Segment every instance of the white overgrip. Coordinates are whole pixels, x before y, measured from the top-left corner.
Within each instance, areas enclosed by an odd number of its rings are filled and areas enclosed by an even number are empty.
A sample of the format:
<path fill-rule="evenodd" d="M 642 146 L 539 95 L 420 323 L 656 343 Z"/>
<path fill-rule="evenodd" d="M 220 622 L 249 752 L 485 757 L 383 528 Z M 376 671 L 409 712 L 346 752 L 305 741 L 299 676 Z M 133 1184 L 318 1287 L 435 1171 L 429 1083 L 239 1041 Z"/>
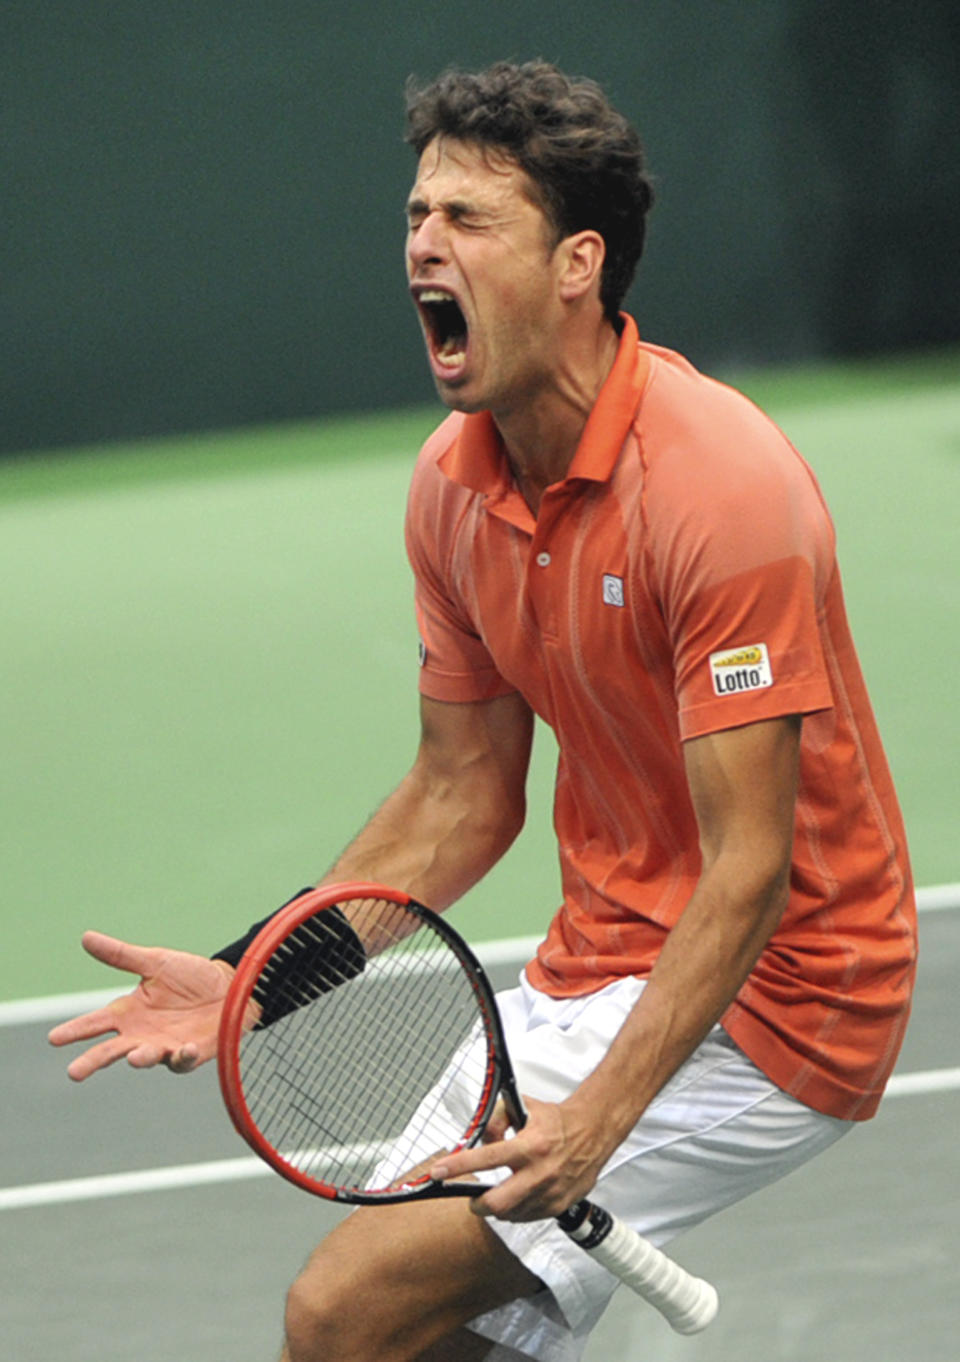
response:
<path fill-rule="evenodd" d="M 597 1260 L 660 1311 L 675 1331 L 684 1334 L 692 1334 L 705 1328 L 714 1320 L 719 1307 L 719 1299 L 715 1288 L 709 1283 L 692 1275 L 642 1237 L 612 1216 L 613 1222 L 609 1234 L 590 1251 Z"/>

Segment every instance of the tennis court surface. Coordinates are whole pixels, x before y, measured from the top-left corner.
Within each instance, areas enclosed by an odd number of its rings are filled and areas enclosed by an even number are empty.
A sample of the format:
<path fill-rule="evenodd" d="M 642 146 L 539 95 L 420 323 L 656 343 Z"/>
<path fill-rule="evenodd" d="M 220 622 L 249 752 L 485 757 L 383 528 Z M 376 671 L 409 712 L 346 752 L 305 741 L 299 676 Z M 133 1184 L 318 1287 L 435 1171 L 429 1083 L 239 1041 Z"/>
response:
<path fill-rule="evenodd" d="M 64 1055 L 44 1047 L 47 1022 L 17 1020 L 9 1008 L 0 1014 L 0 1062 L 7 1096 L 0 1119 L 5 1174 L 0 1203 L 6 1262 L 0 1292 L 4 1355 L 20 1362 L 175 1362 L 272 1362 L 278 1351 L 285 1289 L 310 1250 L 341 1213 L 265 1171 L 231 1130 L 211 1067 L 185 1078 L 116 1068 L 74 1088 L 63 1075 Z M 685 1265 L 718 1284 L 722 1313 L 710 1330 L 691 1340 L 675 1336 L 653 1311 L 621 1287 L 587 1350 L 589 1362 L 695 1362 L 736 1357 L 758 1362 L 901 1362 L 956 1362 L 956 1264 L 960 1248 L 956 1203 L 956 1131 L 960 1116 L 960 1053 L 955 982 L 960 965 L 960 886 L 953 886 L 950 908 L 921 915 L 924 949 L 916 1009 L 893 1087 L 879 1115 L 805 1169 L 675 1242 L 672 1250 Z M 507 982 L 514 965 L 500 957 L 494 982 Z"/>
<path fill-rule="evenodd" d="M 285 1287 L 337 1212 L 254 1167 L 228 1123 L 210 1070 L 182 1079 L 118 1068 L 76 1088 L 43 1038 L 61 1003 L 24 1007 L 15 1001 L 109 986 L 108 973 L 82 958 L 77 942 L 84 927 L 210 952 L 318 873 L 407 766 L 415 737 L 415 647 L 400 525 L 412 453 L 436 413 L 413 413 L 8 462 L 0 466 L 0 571 L 8 585 L 0 602 L 10 714 L 1 774 L 6 833 L 0 858 L 11 921 L 22 919 L 0 963 L 0 1064 L 5 1099 L 0 1114 L 0 1213 L 6 1249 L 0 1297 L 2 1355 L 18 1361 L 256 1362 L 276 1357 Z M 957 508 L 960 503 L 960 362 L 953 356 L 757 379 L 749 390 L 779 419 L 815 468 L 835 513 L 851 618 L 903 802 L 919 884 L 955 886 L 926 900 L 917 1004 L 893 1089 L 879 1116 L 809 1167 L 674 1244 L 678 1257 L 721 1289 L 721 1319 L 700 1339 L 676 1339 L 653 1313 L 621 1289 L 587 1352 L 591 1362 L 702 1360 L 881 1362 L 955 1362 L 959 1233 L 955 1202 L 960 1050 L 955 980 L 960 966 L 955 748 Z M 549 814 L 553 748 L 541 732 L 532 777 L 530 824 L 504 863 L 455 913 L 456 924 L 474 943 L 539 932 L 557 899 Z M 523 954 L 506 946 L 493 973 L 506 983 Z"/>

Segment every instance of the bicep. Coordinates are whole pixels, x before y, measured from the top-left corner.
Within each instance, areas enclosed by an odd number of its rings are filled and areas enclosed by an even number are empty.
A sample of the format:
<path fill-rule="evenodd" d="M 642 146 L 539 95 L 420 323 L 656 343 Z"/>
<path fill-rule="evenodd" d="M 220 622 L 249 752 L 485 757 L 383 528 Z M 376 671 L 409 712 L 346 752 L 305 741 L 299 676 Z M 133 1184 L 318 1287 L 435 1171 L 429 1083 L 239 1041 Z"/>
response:
<path fill-rule="evenodd" d="M 790 870 L 799 762 L 801 715 L 789 715 L 704 735 L 685 743 L 684 754 L 687 780 L 697 820 L 704 869 L 725 862 L 748 878 L 785 879 Z"/>
<path fill-rule="evenodd" d="M 522 696 L 515 692 L 488 700 L 472 702 L 446 702 L 420 696 L 421 733 L 415 769 L 421 778 L 436 786 L 454 786 L 495 804 L 522 817 L 525 787 L 533 736 L 533 717 L 531 709 Z"/>

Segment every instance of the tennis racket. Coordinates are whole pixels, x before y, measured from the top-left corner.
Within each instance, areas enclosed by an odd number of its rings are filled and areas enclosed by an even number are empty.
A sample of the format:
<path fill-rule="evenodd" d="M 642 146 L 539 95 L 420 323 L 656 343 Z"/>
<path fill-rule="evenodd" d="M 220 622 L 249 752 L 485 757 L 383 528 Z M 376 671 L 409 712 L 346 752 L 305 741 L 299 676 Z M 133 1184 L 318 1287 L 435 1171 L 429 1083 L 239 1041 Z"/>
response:
<path fill-rule="evenodd" d="M 237 1131 L 266 1162 L 295 1185 L 333 1201 L 367 1205 L 483 1193 L 478 1182 L 436 1182 L 425 1172 L 440 1155 L 479 1143 L 498 1099 L 502 1099 L 515 1130 L 523 1126 L 526 1116 L 509 1059 L 492 989 L 478 960 L 448 923 L 407 895 L 369 882 L 332 885 L 299 897 L 264 924 L 241 958 L 225 1001 L 219 1030 L 218 1063 L 222 1094 Z M 558 1217 L 558 1223 L 575 1242 L 660 1311 L 676 1332 L 693 1334 L 710 1324 L 718 1309 L 714 1286 L 694 1277 L 602 1208 L 582 1200 Z"/>

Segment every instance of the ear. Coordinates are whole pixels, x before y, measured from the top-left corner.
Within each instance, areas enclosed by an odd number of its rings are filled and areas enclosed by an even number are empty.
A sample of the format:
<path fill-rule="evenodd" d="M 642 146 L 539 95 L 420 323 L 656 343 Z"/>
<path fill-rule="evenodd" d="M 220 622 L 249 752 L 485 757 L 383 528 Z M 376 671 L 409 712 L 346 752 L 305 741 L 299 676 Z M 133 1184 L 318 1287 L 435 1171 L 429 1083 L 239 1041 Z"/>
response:
<path fill-rule="evenodd" d="M 560 268 L 559 285 L 561 299 L 566 302 L 575 302 L 584 297 L 594 288 L 599 296 L 600 278 L 605 257 L 605 243 L 599 232 L 589 229 L 574 234 L 562 240 L 557 249 L 560 254 Z"/>

